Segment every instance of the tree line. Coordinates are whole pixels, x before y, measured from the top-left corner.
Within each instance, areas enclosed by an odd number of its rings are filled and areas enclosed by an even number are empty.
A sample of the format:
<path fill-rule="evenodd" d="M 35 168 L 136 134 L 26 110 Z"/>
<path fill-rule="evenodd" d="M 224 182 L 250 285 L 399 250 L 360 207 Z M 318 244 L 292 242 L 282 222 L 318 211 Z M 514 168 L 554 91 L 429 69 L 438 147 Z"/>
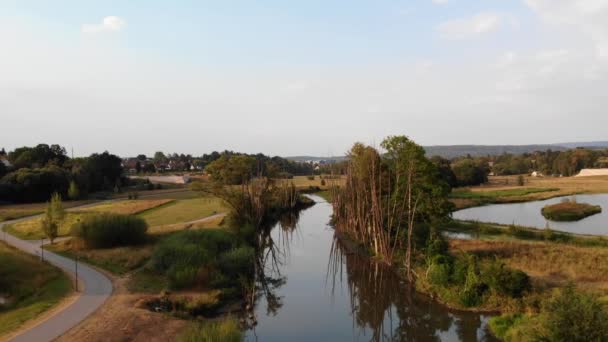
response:
<path fill-rule="evenodd" d="M 33 147 L 22 147 L 8 153 L 4 152 L 3 158 L 7 159 L 11 166 L 7 167 L 3 162 L 0 171 L 0 201 L 21 202 L 34 202 L 47 201 L 53 193 L 58 193 L 61 197 L 75 199 L 85 196 L 90 193 L 101 191 L 111 191 L 122 186 L 128 181 L 122 177 L 123 170 L 120 158 L 108 152 L 94 153 L 88 157 L 78 158 L 69 158 L 64 147 L 57 145 L 40 144 Z"/>

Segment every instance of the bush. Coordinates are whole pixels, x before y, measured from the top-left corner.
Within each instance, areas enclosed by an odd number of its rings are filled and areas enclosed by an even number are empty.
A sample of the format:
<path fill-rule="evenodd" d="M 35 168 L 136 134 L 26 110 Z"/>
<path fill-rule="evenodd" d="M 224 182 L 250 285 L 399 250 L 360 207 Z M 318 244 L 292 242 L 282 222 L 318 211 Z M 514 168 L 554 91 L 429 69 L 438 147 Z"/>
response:
<path fill-rule="evenodd" d="M 220 257 L 219 262 L 219 266 L 224 272 L 227 276 L 234 277 L 240 274 L 248 274 L 252 269 L 254 257 L 254 249 L 250 247 L 244 246 L 232 250 L 225 253 Z"/>
<path fill-rule="evenodd" d="M 82 239 L 88 248 L 107 248 L 119 246 L 137 245 L 146 241 L 147 223 L 142 218 L 128 215 L 112 214 L 101 214 L 99 215 L 86 216 L 83 220 L 72 227 L 72 236 Z"/>
<path fill-rule="evenodd" d="M 445 286 L 449 285 L 452 271 L 452 266 L 451 261 L 448 257 L 441 255 L 437 255 L 432 260 L 428 270 L 427 275 L 429 282 L 434 285 Z"/>
<path fill-rule="evenodd" d="M 181 289 L 199 285 L 206 285 L 228 287 L 237 285 L 239 276 L 251 274 L 254 260 L 254 249 L 244 246 L 238 247 L 238 240 L 232 233 L 222 230 L 202 230 L 198 231 L 185 231 L 177 233 L 160 242 L 153 254 L 151 261 L 152 267 L 158 272 L 168 276 L 170 288 Z"/>
<path fill-rule="evenodd" d="M 309 176 L 307 176 L 307 179 L 311 181 L 315 180 L 315 176 L 313 175 Z"/>
<path fill-rule="evenodd" d="M 178 337 L 178 342 L 239 342 L 243 340 L 243 335 L 236 320 L 232 319 L 227 319 L 219 322 L 197 323 L 190 326 L 182 335 Z"/>
<path fill-rule="evenodd" d="M 607 310 L 597 298 L 589 294 L 576 291 L 572 285 L 560 291 L 543 306 L 543 323 L 545 336 L 543 336 L 543 340 L 552 341 L 608 341 L 608 314 Z"/>
<path fill-rule="evenodd" d="M 526 273 L 519 270 L 515 270 L 508 267 L 503 263 L 498 261 L 494 261 L 487 266 L 482 274 L 484 283 L 486 283 L 490 288 L 503 295 L 509 296 L 514 298 L 518 298 L 522 296 L 523 292 L 529 290 L 531 286 L 529 277 Z"/>

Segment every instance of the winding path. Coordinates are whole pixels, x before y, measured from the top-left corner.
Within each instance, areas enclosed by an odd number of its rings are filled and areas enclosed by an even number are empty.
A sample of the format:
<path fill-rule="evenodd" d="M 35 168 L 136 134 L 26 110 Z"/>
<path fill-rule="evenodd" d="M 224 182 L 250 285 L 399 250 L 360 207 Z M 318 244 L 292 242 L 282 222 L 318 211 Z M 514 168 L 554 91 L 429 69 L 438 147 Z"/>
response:
<path fill-rule="evenodd" d="M 12 342 L 27 342 L 50 341 L 60 336 L 85 319 L 100 307 L 113 292 L 113 287 L 110 279 L 101 273 L 83 263 L 78 263 L 78 281 L 81 294 L 73 303 L 45 320 L 13 337 Z M 2 231 L 1 238 L 10 245 L 30 254 L 35 255 L 40 255 L 41 250 L 38 242 L 22 240 Z M 58 267 L 70 275 L 75 276 L 75 261 L 45 250 L 44 255 L 45 260 Z M 5 225 L 32 218 L 26 218 L 0 223 L 0 232 Z"/>

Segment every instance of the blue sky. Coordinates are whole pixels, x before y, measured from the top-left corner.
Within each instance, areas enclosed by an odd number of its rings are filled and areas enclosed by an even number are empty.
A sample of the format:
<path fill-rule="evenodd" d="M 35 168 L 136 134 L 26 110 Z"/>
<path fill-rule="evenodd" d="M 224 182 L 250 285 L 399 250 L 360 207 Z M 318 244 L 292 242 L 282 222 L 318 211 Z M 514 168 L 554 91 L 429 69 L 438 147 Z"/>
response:
<path fill-rule="evenodd" d="M 608 0 L 540 0 L 290 1 L 64 1 L 0 0 L 0 38 L 7 52 L 0 55 L 0 120 L 12 129 L 0 137 L 0 145 L 9 148 L 41 142 L 60 143 L 85 154 L 106 149 L 124 155 L 159 151 L 201 154 L 217 148 L 285 155 L 306 154 L 342 154 L 356 141 L 378 144 L 387 134 L 407 134 L 422 144 L 520 144 L 608 138 L 600 127 L 608 122 L 603 91 L 608 80 Z"/>

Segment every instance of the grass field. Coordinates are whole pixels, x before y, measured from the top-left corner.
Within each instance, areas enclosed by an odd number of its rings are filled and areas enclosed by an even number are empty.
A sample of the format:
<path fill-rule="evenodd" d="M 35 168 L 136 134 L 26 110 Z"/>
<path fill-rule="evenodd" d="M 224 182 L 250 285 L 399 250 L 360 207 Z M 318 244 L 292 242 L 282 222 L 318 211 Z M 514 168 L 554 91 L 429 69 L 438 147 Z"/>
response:
<path fill-rule="evenodd" d="M 69 235 L 72 226 L 85 216 L 104 212 L 124 214 L 137 214 L 168 203 L 172 201 L 171 199 L 155 199 L 153 200 L 131 200 L 106 203 L 83 209 L 78 209 L 73 211 L 69 211 L 59 228 L 59 236 L 65 236 Z M 22 239 L 33 240 L 45 238 L 45 236 L 41 229 L 41 222 L 42 218 L 33 218 L 33 219 L 15 223 L 7 226 L 4 229 L 9 233 Z"/>
<path fill-rule="evenodd" d="M 178 200 L 145 212 L 139 215 L 147 221 L 150 227 L 168 225 L 179 223 L 194 221 L 221 212 L 229 211 L 220 199 L 213 197 L 204 197 L 202 198 L 195 198 Z"/>
<path fill-rule="evenodd" d="M 25 322 L 36 317 L 53 306 L 70 293 L 71 289 L 71 281 L 65 274 L 58 269 L 46 263 L 42 262 L 37 258 L 21 252 L 0 241 L 0 296 L 8 296 L 8 303 L 4 306 L 0 306 L 0 337 L 18 328 Z"/>
<path fill-rule="evenodd" d="M 466 188 L 457 188 L 453 190 L 452 199 L 458 209 L 490 203 L 499 203 L 520 202 L 549 199 L 550 198 L 585 193 L 608 193 L 608 176 L 592 177 L 525 177 L 524 182 L 524 186 L 517 186 L 517 176 L 494 176 L 489 178 L 489 182 L 484 185 Z"/>

